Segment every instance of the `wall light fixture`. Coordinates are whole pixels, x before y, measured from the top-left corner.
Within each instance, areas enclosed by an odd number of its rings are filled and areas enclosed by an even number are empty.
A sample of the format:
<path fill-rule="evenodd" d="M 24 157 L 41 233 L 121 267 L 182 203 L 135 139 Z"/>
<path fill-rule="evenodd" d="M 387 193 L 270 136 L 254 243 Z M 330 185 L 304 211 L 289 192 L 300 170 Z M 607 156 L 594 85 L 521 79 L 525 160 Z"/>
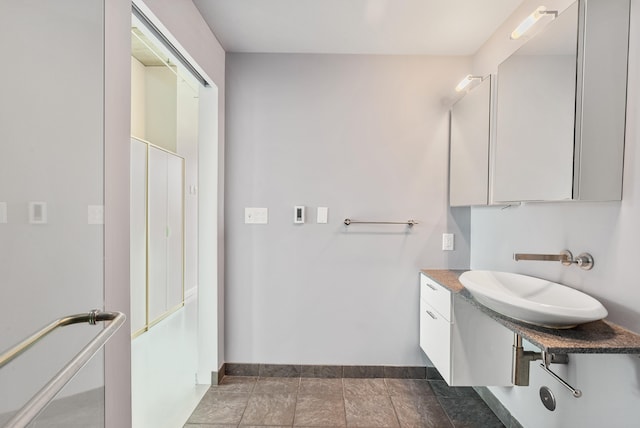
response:
<path fill-rule="evenodd" d="M 546 15 L 553 15 L 554 18 L 558 16 L 558 11 L 551 11 L 547 10 L 545 6 L 539 6 L 535 11 L 525 18 L 511 34 L 510 38 L 513 40 L 519 39 L 521 37 L 541 18 Z"/>
<path fill-rule="evenodd" d="M 475 80 L 480 80 L 480 81 L 484 78 L 481 76 L 467 75 L 459 82 L 455 89 L 456 92 L 460 92 L 464 90 L 471 82 Z"/>

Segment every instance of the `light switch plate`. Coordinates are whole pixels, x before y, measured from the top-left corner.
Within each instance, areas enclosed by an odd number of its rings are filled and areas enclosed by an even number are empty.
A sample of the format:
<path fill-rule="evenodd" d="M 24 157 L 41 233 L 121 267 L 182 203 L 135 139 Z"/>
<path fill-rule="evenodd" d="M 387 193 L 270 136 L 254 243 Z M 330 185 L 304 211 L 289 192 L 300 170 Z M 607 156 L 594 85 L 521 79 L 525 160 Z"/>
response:
<path fill-rule="evenodd" d="M 443 233 L 442 238 L 442 250 L 445 251 L 453 251 L 454 249 L 454 234 L 450 233 Z"/>
<path fill-rule="evenodd" d="M 245 224 L 268 224 L 268 209 L 266 208 L 247 207 L 245 210 Z"/>
<path fill-rule="evenodd" d="M 318 207 L 317 210 L 317 223 L 320 224 L 324 224 L 328 223 L 328 207 Z"/>

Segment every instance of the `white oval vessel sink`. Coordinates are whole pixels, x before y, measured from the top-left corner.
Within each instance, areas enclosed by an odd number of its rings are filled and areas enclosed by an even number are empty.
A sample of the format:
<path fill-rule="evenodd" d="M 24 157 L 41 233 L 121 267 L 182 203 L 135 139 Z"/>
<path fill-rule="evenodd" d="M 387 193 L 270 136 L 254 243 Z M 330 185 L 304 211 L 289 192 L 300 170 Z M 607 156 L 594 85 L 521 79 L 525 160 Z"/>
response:
<path fill-rule="evenodd" d="M 540 326 L 559 329 L 570 328 L 580 324 L 598 320 L 605 318 L 608 313 L 602 304 L 592 297 L 577 290 L 560 284 L 529 276 L 512 273 L 478 270 L 465 272 L 458 279 L 479 303 L 501 314 L 528 323 Z"/>

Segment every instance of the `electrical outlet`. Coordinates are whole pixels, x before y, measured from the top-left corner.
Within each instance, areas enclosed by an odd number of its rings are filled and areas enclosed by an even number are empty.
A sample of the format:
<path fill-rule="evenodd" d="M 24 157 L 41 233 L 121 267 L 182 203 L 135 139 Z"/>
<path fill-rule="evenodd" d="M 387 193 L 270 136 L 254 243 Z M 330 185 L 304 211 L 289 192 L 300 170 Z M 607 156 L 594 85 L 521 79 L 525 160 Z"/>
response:
<path fill-rule="evenodd" d="M 443 233 L 442 238 L 442 250 L 445 251 L 453 251 L 454 249 L 454 234 L 450 233 Z"/>

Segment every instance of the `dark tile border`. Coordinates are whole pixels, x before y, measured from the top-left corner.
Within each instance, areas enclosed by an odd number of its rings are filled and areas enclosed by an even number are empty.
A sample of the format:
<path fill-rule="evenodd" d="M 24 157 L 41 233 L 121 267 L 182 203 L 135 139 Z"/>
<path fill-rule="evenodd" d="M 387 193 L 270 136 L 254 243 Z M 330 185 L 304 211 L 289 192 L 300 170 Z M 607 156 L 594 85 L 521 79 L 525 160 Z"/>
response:
<path fill-rule="evenodd" d="M 224 375 L 235 376 L 259 376 L 259 372 L 260 364 L 255 364 L 233 363 L 224 363 Z"/>
<path fill-rule="evenodd" d="M 219 368 L 218 372 L 212 372 L 212 385 L 219 385 L 223 378 L 224 378 L 226 369 L 225 364 L 221 364 L 223 365 Z"/>
<path fill-rule="evenodd" d="M 343 366 L 332 365 L 301 365 L 301 377 L 308 378 L 343 378 Z"/>
<path fill-rule="evenodd" d="M 408 367 L 384 366 L 384 378 L 409 379 L 427 379 L 427 367 Z"/>
<path fill-rule="evenodd" d="M 426 379 L 431 380 L 444 380 L 442 376 L 440 374 L 435 367 L 426 367 Z"/>
<path fill-rule="evenodd" d="M 507 428 L 524 428 L 519 422 L 509 411 L 493 394 L 487 387 L 474 387 L 473 389 L 477 392 L 479 396 L 504 425 Z"/>
<path fill-rule="evenodd" d="M 430 367 L 408 366 L 352 366 L 330 365 L 292 365 L 270 364 L 225 363 L 218 374 L 218 383 L 221 379 L 221 375 L 236 376 L 285 377 L 324 378 L 387 378 L 410 379 L 442 379 L 437 372 L 433 374 Z"/>
<path fill-rule="evenodd" d="M 384 366 L 343 366 L 343 378 L 384 378 Z"/>
<path fill-rule="evenodd" d="M 291 365 L 269 364 L 259 364 L 259 377 L 300 377 L 301 373 L 301 365 Z"/>

